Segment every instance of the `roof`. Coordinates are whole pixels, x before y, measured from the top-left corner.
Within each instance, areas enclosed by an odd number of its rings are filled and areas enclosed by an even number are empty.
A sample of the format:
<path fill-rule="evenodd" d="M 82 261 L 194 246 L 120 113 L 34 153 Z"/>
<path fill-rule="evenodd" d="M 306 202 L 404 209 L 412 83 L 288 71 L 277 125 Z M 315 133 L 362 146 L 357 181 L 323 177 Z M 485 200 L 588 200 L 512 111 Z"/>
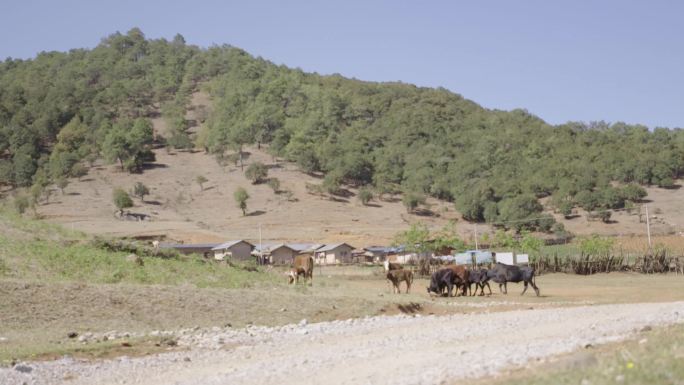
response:
<path fill-rule="evenodd" d="M 298 251 L 289 246 L 285 244 L 279 243 L 281 244 L 272 244 L 268 246 L 270 247 L 263 247 L 263 250 L 258 250 L 264 252 L 268 252 L 270 253 L 276 250 L 281 248 L 285 248 L 289 249 L 294 252 Z"/>
<path fill-rule="evenodd" d="M 342 246 L 346 245 L 348 247 L 352 249 L 354 249 L 354 247 L 346 243 L 339 243 L 335 244 L 332 244 L 326 245 L 315 250 L 321 252 L 330 251 Z"/>
<path fill-rule="evenodd" d="M 289 243 L 285 245 L 289 247 L 292 249 L 298 252 L 311 251 L 316 250 L 325 245 L 313 243 Z"/>
<path fill-rule="evenodd" d="M 401 253 L 405 251 L 405 246 L 401 245 L 402 246 L 395 246 L 397 247 L 392 246 L 388 247 L 384 246 L 370 246 L 365 248 L 364 250 L 374 253 L 392 254 L 397 253 Z"/>
<path fill-rule="evenodd" d="M 279 246 L 283 244 L 281 243 L 267 242 L 263 242 L 261 243 L 257 243 L 254 248 L 255 251 L 259 252 L 263 251 L 265 252 L 270 250 L 277 246 Z"/>
<path fill-rule="evenodd" d="M 244 240 L 234 240 L 226 242 L 216 245 L 218 246 L 213 247 L 212 250 L 217 250 L 228 249 L 242 242 L 246 243 L 252 247 L 255 247 L 251 243 Z"/>
<path fill-rule="evenodd" d="M 185 249 L 210 249 L 218 245 L 217 243 L 200 243 L 198 244 L 161 244 L 160 243 L 159 248 L 164 248 Z"/>

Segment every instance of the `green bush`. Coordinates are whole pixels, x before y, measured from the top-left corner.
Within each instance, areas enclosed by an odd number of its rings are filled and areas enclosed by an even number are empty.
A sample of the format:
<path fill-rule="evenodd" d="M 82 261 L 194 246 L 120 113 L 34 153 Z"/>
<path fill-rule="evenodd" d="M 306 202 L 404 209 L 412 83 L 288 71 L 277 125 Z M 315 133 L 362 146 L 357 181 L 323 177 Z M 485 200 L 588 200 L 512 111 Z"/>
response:
<path fill-rule="evenodd" d="M 258 162 L 254 162 L 249 165 L 245 171 L 245 176 L 252 181 L 253 184 L 257 184 L 262 182 L 263 180 L 267 178 L 268 172 L 268 168 L 262 163 Z"/>
<path fill-rule="evenodd" d="M 128 208 L 133 207 L 133 202 L 132 200 L 126 191 L 120 188 L 116 188 L 113 192 L 113 201 L 118 210 L 122 213 L 124 209 Z"/>
<path fill-rule="evenodd" d="M 373 194 L 371 189 L 367 187 L 363 187 L 359 189 L 358 195 L 358 199 L 363 205 L 367 205 L 373 198 Z"/>

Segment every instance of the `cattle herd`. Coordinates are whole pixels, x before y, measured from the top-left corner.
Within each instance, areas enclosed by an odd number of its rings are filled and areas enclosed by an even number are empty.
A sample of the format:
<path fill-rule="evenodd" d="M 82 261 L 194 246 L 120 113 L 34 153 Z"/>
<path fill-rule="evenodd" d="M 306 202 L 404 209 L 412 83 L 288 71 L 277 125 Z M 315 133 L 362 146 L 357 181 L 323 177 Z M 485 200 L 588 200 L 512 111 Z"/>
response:
<path fill-rule="evenodd" d="M 492 295 L 489 280 L 498 283 L 500 292 L 507 294 L 507 283 L 512 282 L 516 283 L 520 282 L 524 283 L 523 295 L 531 284 L 537 296 L 541 294 L 535 282 L 535 272 L 533 267 L 523 267 L 498 263 L 489 268 L 469 269 L 462 265 L 446 265 L 431 275 L 430 283 L 427 289 L 428 294 L 440 296 L 445 295 L 449 297 L 456 295 L 476 295 L 479 288 L 481 296 L 485 295 L 485 285 Z M 394 285 L 394 292 L 400 293 L 399 285 L 403 279 L 407 284 L 406 294 L 410 291 L 410 285 L 412 281 L 412 274 L 410 270 L 403 269 L 401 265 L 386 261 L 384 265 L 386 273 L 386 278 Z M 475 291 L 471 290 L 474 283 Z"/>
<path fill-rule="evenodd" d="M 521 295 L 525 294 L 527 287 L 531 285 L 538 297 L 541 293 L 535 282 L 535 271 L 533 267 L 525 267 L 496 263 L 488 268 L 469 269 L 463 265 L 450 264 L 444 266 L 432 274 L 427 291 L 431 296 L 441 296 L 476 295 L 479 288 L 481 297 L 485 295 L 485 286 L 492 295 L 489 280 L 498 283 L 500 292 L 507 294 L 507 282 L 524 282 L 524 288 Z M 404 268 L 399 264 L 385 261 L 384 266 L 386 273 L 386 278 L 393 284 L 393 293 L 401 293 L 400 284 L 405 281 L 406 287 L 406 293 L 409 293 L 413 280 L 413 271 Z M 294 258 L 292 269 L 286 273 L 290 284 L 297 283 L 302 276 L 312 286 L 314 261 L 311 256 L 301 255 Z M 471 289 L 475 284 L 475 291 Z"/>

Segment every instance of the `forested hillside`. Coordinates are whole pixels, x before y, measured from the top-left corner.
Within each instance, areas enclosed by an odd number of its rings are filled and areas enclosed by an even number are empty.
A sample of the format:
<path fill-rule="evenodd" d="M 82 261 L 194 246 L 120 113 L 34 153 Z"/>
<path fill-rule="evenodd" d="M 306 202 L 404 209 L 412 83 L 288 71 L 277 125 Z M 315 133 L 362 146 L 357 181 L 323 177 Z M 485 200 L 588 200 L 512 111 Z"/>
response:
<path fill-rule="evenodd" d="M 308 73 L 276 65 L 228 45 L 203 49 L 187 44 L 179 34 L 171 41 L 146 39 L 140 30 L 134 29 L 125 34 L 113 33 L 92 50 L 75 49 L 67 53 L 42 53 L 32 60 L 7 60 L 0 64 L 0 183 L 17 188 L 27 187 L 36 198 L 52 183 L 59 186 L 84 173 L 88 165 L 100 157 L 128 172 L 143 172 L 144 163 L 153 159 L 152 145 L 188 148 L 195 146 L 217 155 L 219 162 L 229 157 L 240 159 L 244 145 L 263 144 L 274 155 L 293 161 L 305 172 L 325 175 L 320 187 L 325 194 L 343 194 L 345 185 L 366 186 L 377 194 L 403 191 L 405 199 L 420 201 L 425 194 L 453 202 L 466 219 L 550 231 L 554 220 L 543 213 L 539 198 L 550 196 L 551 205 L 567 215 L 575 205 L 598 213 L 632 204 L 646 196 L 642 185 L 673 186 L 674 180 L 684 174 L 684 131 L 622 124 L 570 123 L 554 127 L 523 110 L 505 111 L 488 110 L 445 89 L 422 88 L 400 83 L 376 83 Z M 201 86 L 209 90 L 215 105 L 197 136 L 188 134 L 185 113 L 191 92 Z M 165 137 L 155 136 L 149 120 L 160 111 L 169 127 Z"/>

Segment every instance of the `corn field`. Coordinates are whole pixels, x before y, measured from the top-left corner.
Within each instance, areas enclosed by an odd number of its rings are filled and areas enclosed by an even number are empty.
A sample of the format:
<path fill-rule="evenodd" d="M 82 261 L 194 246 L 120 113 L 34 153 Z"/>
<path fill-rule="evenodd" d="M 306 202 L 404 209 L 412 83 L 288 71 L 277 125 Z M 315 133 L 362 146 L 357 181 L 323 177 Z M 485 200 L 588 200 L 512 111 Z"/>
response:
<path fill-rule="evenodd" d="M 541 256 L 532 257 L 530 263 L 535 269 L 538 274 L 557 272 L 573 273 L 583 275 L 621 271 L 629 271 L 647 274 L 664 273 L 684 274 L 684 256 L 670 255 L 667 250 L 663 249 L 636 257 L 622 254 L 616 255 L 611 253 L 603 255 L 593 255 L 581 253 L 578 257 Z"/>

